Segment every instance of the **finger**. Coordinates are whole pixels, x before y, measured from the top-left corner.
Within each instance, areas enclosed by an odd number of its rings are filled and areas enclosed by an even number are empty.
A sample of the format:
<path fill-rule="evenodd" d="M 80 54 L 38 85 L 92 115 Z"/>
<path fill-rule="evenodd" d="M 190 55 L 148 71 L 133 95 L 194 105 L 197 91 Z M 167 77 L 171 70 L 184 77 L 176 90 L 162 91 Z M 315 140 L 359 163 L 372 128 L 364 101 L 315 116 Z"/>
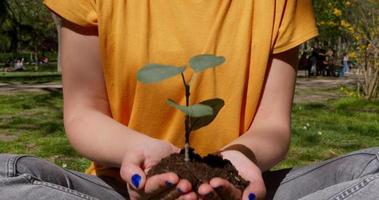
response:
<path fill-rule="evenodd" d="M 204 183 L 200 185 L 198 189 L 198 192 L 201 197 L 201 199 L 206 200 L 221 200 L 221 199 L 215 190 L 207 183 Z"/>
<path fill-rule="evenodd" d="M 212 187 L 208 184 L 206 183 L 204 183 L 200 185 L 198 189 L 198 194 L 202 196 L 204 196 L 214 191 Z"/>
<path fill-rule="evenodd" d="M 159 199 L 166 200 L 173 200 L 177 199 L 183 195 L 187 195 L 186 194 L 191 192 L 192 188 L 192 186 L 190 182 L 187 180 L 184 179 L 180 180 L 175 189 L 174 187 L 172 190 L 162 197 Z"/>
<path fill-rule="evenodd" d="M 247 188 L 245 189 L 242 198 L 248 200 L 262 200 L 264 199 L 266 194 L 266 190 L 264 184 L 265 183 L 260 183 L 257 181 L 253 181 L 255 182 L 251 182 Z"/>
<path fill-rule="evenodd" d="M 175 173 L 169 172 L 170 173 L 166 173 L 157 175 L 150 177 L 146 180 L 145 189 L 145 193 L 156 193 L 154 194 L 160 193 L 173 187 L 179 182 L 179 178 Z"/>
<path fill-rule="evenodd" d="M 197 200 L 197 196 L 195 192 L 191 192 L 180 196 L 178 199 L 179 200 Z"/>
<path fill-rule="evenodd" d="M 144 187 L 146 179 L 146 176 L 144 172 L 141 168 L 140 166 L 142 165 L 143 161 L 143 155 L 135 155 L 131 156 L 128 156 L 124 158 L 120 171 L 120 174 L 123 180 L 124 180 L 135 189 L 138 190 Z"/>
<path fill-rule="evenodd" d="M 189 181 L 185 179 L 181 179 L 178 184 L 177 186 L 177 190 L 182 194 L 184 194 L 189 193 L 192 189 L 192 185 Z"/>
<path fill-rule="evenodd" d="M 215 177 L 217 178 L 213 178 L 210 182 L 210 186 L 214 189 L 221 199 L 230 200 L 242 199 L 241 198 L 242 194 L 241 190 L 237 189 L 236 187 L 226 180 L 221 178 Z"/>

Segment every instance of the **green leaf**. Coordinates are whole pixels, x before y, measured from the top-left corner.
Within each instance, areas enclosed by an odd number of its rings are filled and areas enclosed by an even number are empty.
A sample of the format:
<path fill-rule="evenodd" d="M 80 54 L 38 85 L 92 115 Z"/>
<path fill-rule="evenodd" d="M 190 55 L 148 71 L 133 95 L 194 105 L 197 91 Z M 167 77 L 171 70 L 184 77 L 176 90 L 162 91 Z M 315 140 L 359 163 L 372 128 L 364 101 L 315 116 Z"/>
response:
<path fill-rule="evenodd" d="M 216 56 L 208 54 L 201 54 L 203 55 L 198 55 L 191 58 L 189 62 L 192 69 L 196 72 L 200 72 L 209 68 L 211 68 L 215 67 L 224 63 L 225 59 L 224 57 L 220 56 Z"/>
<path fill-rule="evenodd" d="M 137 74 L 137 80 L 143 83 L 153 83 L 158 82 L 162 80 L 167 79 L 174 76 L 184 72 L 186 66 L 180 67 L 166 65 L 154 64 L 147 64 L 140 69 Z"/>
<path fill-rule="evenodd" d="M 167 102 L 167 104 L 173 107 L 178 109 L 183 112 L 188 116 L 193 117 L 200 117 L 213 115 L 213 111 L 212 107 L 206 105 L 200 104 L 195 104 L 187 107 L 187 106 L 180 105 L 170 99 L 168 99 Z"/>
<path fill-rule="evenodd" d="M 223 100 L 219 98 L 214 98 L 216 99 L 212 99 L 201 102 L 198 104 L 205 105 L 206 105 L 212 108 L 213 112 L 213 114 L 208 116 L 198 117 L 192 117 L 190 118 L 191 124 L 191 130 L 196 130 L 208 125 L 209 124 L 214 120 L 221 109 L 224 105 L 224 101 Z"/>

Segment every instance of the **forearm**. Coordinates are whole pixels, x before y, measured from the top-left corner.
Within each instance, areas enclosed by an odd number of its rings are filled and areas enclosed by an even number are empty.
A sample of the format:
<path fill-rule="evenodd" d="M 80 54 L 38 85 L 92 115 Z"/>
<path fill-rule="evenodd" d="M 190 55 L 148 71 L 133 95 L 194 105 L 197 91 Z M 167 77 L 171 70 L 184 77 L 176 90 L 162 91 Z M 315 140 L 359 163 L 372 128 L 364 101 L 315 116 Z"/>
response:
<path fill-rule="evenodd" d="M 81 27 L 70 22 L 63 20 L 63 27 L 61 30 L 61 56 L 64 105 L 64 122 L 67 135 L 71 144 L 78 152 L 92 160 L 102 164 L 113 166 L 120 166 L 125 155 L 129 149 L 136 147 L 136 145 L 143 144 L 154 139 L 134 131 L 111 118 L 110 109 L 100 57 L 100 51 L 99 42 L 96 30 L 88 28 Z"/>
<path fill-rule="evenodd" d="M 285 52 L 274 56 L 271 63 L 266 83 L 261 101 L 254 119 L 248 131 L 230 144 L 243 144 L 254 152 L 257 166 L 263 171 L 268 170 L 283 159 L 287 153 L 290 141 L 291 123 L 291 114 L 293 97 L 296 78 L 296 70 L 298 50 L 299 49 L 295 48 Z"/>
<path fill-rule="evenodd" d="M 273 167 L 279 162 L 284 159 L 289 147 L 290 139 L 290 130 L 289 126 L 281 124 L 274 125 L 265 123 L 265 124 L 256 126 L 250 130 L 228 145 L 229 146 L 235 144 L 242 144 L 248 148 L 254 153 L 257 165 L 262 172 L 267 170 Z"/>
<path fill-rule="evenodd" d="M 65 115 L 65 125 L 66 133 L 72 146 L 80 153 L 86 157 L 96 162 L 109 166 L 120 166 L 123 158 L 128 151 L 128 149 L 134 148 L 139 146 L 143 147 L 147 140 L 153 140 L 153 139 L 145 135 L 139 133 L 119 123 L 104 113 L 99 110 L 90 108 L 84 108 L 77 112 L 73 112 Z"/>

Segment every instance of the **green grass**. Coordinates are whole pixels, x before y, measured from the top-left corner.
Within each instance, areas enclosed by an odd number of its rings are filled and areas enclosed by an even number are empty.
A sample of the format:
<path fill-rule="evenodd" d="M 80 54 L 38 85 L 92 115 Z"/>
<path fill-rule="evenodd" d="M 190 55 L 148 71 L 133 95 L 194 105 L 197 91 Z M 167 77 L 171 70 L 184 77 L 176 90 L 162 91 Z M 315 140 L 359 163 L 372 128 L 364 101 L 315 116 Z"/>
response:
<path fill-rule="evenodd" d="M 61 166 L 67 166 L 67 168 L 83 171 L 88 166 L 89 161 L 78 155 L 70 146 L 64 134 L 62 111 L 62 94 L 59 92 L 28 92 L 26 93 L 12 93 L 0 95 L 0 153 L 6 153 L 29 154 L 45 158 Z"/>
<path fill-rule="evenodd" d="M 4 83 L 17 84 L 29 84 L 50 83 L 60 83 L 61 81 L 61 74 L 57 72 L 48 72 L 46 71 L 42 72 L 22 71 L 20 72 L 0 72 L 0 82 Z"/>
<path fill-rule="evenodd" d="M 34 65 L 25 65 L 26 70 L 21 71 L 7 72 L 1 71 L 0 74 L 0 82 L 7 83 L 14 83 L 19 84 L 17 83 L 27 84 L 48 83 L 60 83 L 61 81 L 61 73 L 57 71 L 57 63 L 55 62 L 51 62 L 51 63 L 39 65 L 38 69 L 36 69 Z M 1 63 L 0 66 L 2 66 Z"/>
<path fill-rule="evenodd" d="M 293 110 L 293 134 L 291 148 L 287 159 L 280 164 L 277 168 L 291 167 L 308 164 L 312 162 L 328 159 L 342 154 L 363 148 L 379 146 L 379 102 L 369 102 L 364 100 L 351 97 L 348 97 L 337 100 L 330 101 L 323 103 L 307 103 L 294 105 Z M 62 115 L 62 94 L 59 92 L 25 92 L 23 93 L 0 93 L 0 152 L 5 153 L 11 153 L 30 154 L 45 158 L 61 166 L 64 165 L 68 168 L 82 171 L 88 166 L 89 161 L 78 155 L 70 146 L 64 134 Z"/>
<path fill-rule="evenodd" d="M 347 97 L 336 100 L 329 101 L 325 103 L 313 103 L 297 104 L 293 106 L 292 141 L 290 151 L 287 159 L 278 166 L 279 168 L 305 165 L 315 161 L 325 160 L 345 153 L 364 148 L 379 146 L 379 101 L 374 101 L 370 102 L 361 99 L 350 97 Z"/>

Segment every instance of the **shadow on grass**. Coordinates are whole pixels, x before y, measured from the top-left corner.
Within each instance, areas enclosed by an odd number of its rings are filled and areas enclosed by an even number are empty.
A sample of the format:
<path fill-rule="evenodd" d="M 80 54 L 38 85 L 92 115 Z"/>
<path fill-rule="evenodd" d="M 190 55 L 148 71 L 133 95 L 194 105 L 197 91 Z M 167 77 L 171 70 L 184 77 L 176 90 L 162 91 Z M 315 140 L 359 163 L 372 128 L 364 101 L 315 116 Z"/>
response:
<path fill-rule="evenodd" d="M 1 83 L 14 84 L 38 84 L 56 82 L 61 82 L 61 75 L 60 73 L 52 72 L 9 72 L 7 73 L 0 73 L 0 81 Z"/>
<path fill-rule="evenodd" d="M 62 102 L 62 93 L 59 91 L 51 91 L 47 93 L 29 93 L 18 95 L 7 95 L 2 97 L 0 101 L 1 105 L 1 114 L 0 129 L 12 129 L 16 130 L 29 131 L 37 131 L 45 135 L 49 134 L 53 134 L 57 132 L 63 132 L 63 125 Z"/>

